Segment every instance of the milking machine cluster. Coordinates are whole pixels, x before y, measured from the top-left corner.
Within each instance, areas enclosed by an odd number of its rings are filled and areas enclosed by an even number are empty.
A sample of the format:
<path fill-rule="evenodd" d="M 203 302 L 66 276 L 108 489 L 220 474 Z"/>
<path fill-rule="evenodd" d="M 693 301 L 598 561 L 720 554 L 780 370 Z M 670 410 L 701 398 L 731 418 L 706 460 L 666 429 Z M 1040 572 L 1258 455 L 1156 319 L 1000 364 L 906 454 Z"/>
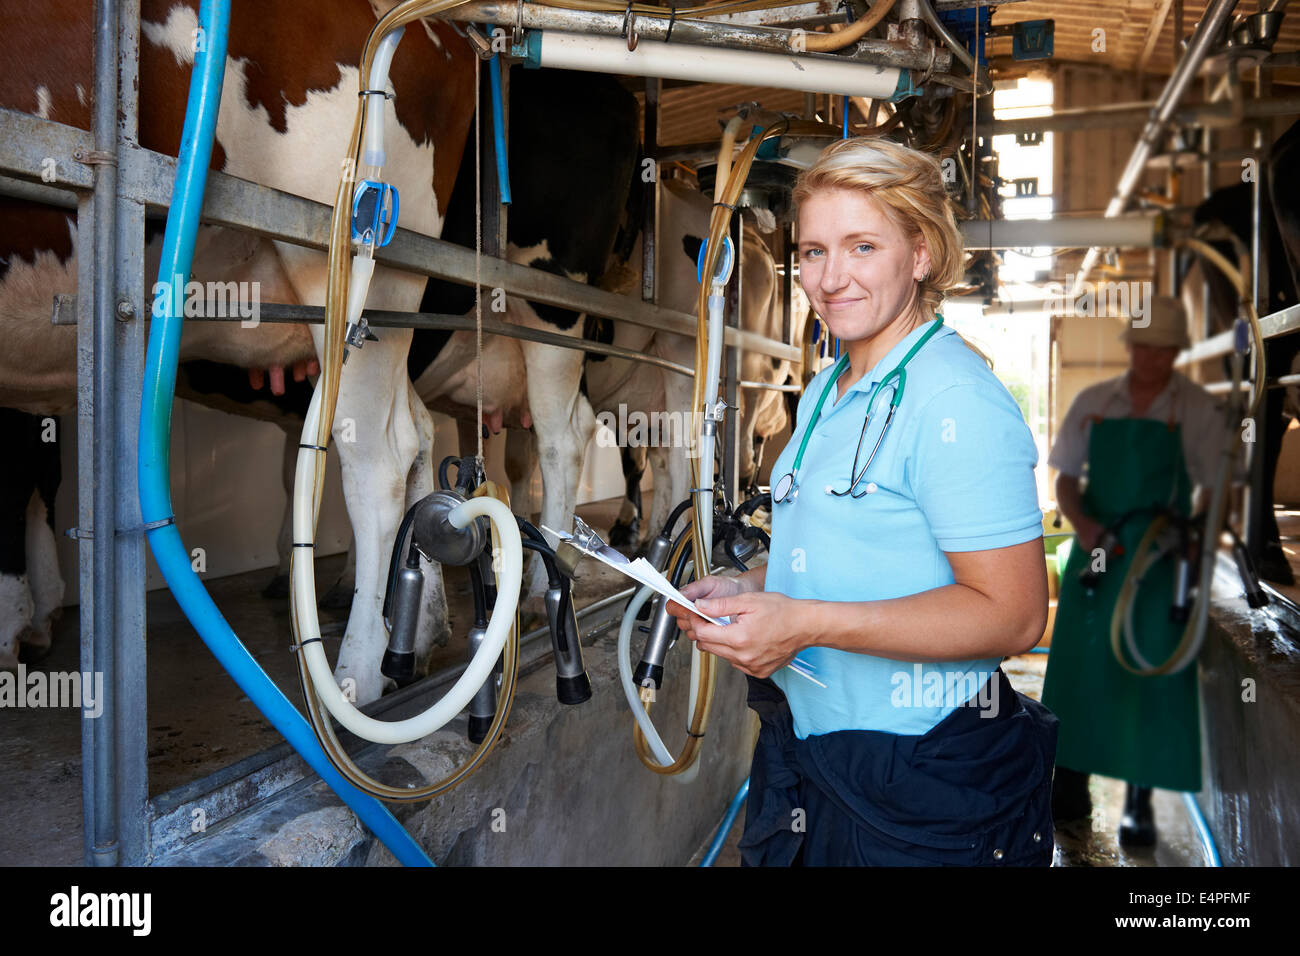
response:
<path fill-rule="evenodd" d="M 483 644 L 488 625 L 487 609 L 496 603 L 497 589 L 486 531 L 479 521 L 460 532 L 451 525 L 448 515 L 486 481 L 476 457 L 447 456 L 438 469 L 440 488 L 410 507 L 400 524 L 390 560 L 383 614 L 390 635 L 380 671 L 402 687 L 414 681 L 418 619 L 425 579 L 420 559 L 441 564 L 468 567 L 475 618 L 468 635 L 469 658 L 473 660 Z M 540 531 L 522 516 L 515 515 L 523 549 L 538 553 L 547 569 L 548 589 L 545 599 L 555 664 L 557 700 L 574 706 L 592 698 L 591 684 L 585 668 L 569 577 L 561 572 L 555 554 Z M 478 689 L 469 706 L 468 739 L 477 744 L 484 741 L 497 711 L 504 659 L 498 658 L 491 675 Z M 455 486 L 448 482 L 448 468 L 457 465 Z"/>
<path fill-rule="evenodd" d="M 1125 527 L 1141 519 L 1149 520 L 1144 538 L 1147 548 L 1139 547 L 1139 562 L 1134 587 L 1140 587 L 1142 575 L 1166 556 L 1175 561 L 1174 586 L 1169 613 L 1170 621 L 1185 624 L 1190 618 L 1196 589 L 1195 558 L 1204 542 L 1205 513 L 1187 517 L 1168 507 L 1152 506 L 1133 509 L 1121 515 L 1103 529 L 1094 550 L 1100 551 L 1099 560 L 1091 561 L 1079 574 L 1079 581 L 1087 594 L 1095 594 L 1108 559 L 1126 553 L 1122 541 Z M 1261 587 L 1252 561 L 1243 541 L 1233 528 L 1227 527 L 1233 541 L 1232 552 L 1249 606 L 1255 608 L 1266 606 L 1269 600 Z"/>
<path fill-rule="evenodd" d="M 754 513 L 762 508 L 770 509 L 770 494 L 766 492 L 753 497 L 731 511 L 724 503 L 715 514 L 712 554 L 716 557 L 720 554 L 739 571 L 745 571 L 761 545 L 765 549 L 770 545 L 768 535 L 761 524 L 754 523 Z M 636 630 L 647 635 L 641 658 L 633 672 L 633 678 L 641 702 L 653 702 L 663 685 L 664 661 L 667 653 L 676 643 L 678 632 L 675 620 L 667 611 L 667 600 L 658 594 L 653 601 L 630 617 L 651 623 L 634 625 Z M 646 558 L 678 588 L 697 577 L 687 546 L 692 529 L 688 524 L 674 539 L 672 532 L 678 520 L 691 504 L 689 500 L 678 505 L 661 531 L 650 543 Z"/>

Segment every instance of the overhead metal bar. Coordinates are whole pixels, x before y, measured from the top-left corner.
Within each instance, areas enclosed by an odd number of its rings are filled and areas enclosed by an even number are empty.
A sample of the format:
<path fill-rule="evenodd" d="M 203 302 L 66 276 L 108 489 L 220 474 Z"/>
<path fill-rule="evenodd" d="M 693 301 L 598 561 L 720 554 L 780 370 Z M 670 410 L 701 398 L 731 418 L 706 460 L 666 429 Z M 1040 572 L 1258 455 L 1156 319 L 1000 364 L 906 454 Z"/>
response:
<path fill-rule="evenodd" d="M 330 206 L 217 172 L 210 172 L 202 219 L 205 223 L 247 230 L 270 238 L 321 250 L 328 249 Z M 694 338 L 696 317 L 497 258 L 483 257 L 481 273 L 483 288 L 498 288 L 534 301 Z M 0 109 L 0 125 L 12 134 L 0 138 L 0 173 L 39 180 L 45 156 L 68 156 L 93 147 L 90 133 L 11 110 Z M 473 286 L 475 273 L 474 250 L 398 227 L 391 243 L 376 252 L 376 259 L 383 264 L 406 271 Z M 119 156 L 119 193 L 126 199 L 145 204 L 151 211 L 165 211 L 170 203 L 176 159 L 127 143 Z M 786 344 L 728 327 L 724 343 L 781 359 L 799 362 L 799 352 Z M 90 172 L 76 168 L 65 171 L 59 164 L 60 184 L 85 189 L 92 185 Z"/>
<path fill-rule="evenodd" d="M 1181 367 L 1229 354 L 1234 350 L 1234 333 L 1230 330 L 1206 339 L 1181 352 L 1175 362 L 1176 366 Z M 1300 332 L 1300 305 L 1294 305 L 1260 318 L 1260 327 L 1265 340 L 1288 334 Z"/>
<path fill-rule="evenodd" d="M 505 0 L 475 0 L 443 12 L 440 17 L 450 20 L 490 24 L 513 28 L 517 23 L 530 30 L 549 30 L 605 36 L 624 36 L 628 25 L 625 13 L 578 10 Z M 641 40 L 664 41 L 670 30 L 673 45 L 698 46 L 792 54 L 792 30 L 699 19 L 687 19 L 636 14 L 635 33 Z M 944 72 L 951 68 L 951 54 L 928 41 L 914 45 L 905 40 L 891 41 L 867 38 L 836 54 L 798 52 L 798 59 L 829 60 L 838 63 L 855 62 L 863 65 Z"/>
<path fill-rule="evenodd" d="M 1151 111 L 1157 104 L 1152 101 L 1132 103 L 1094 106 L 1056 110 L 1051 115 L 993 120 L 991 136 L 1043 131 L 1071 131 L 1143 125 L 1149 118 Z M 1173 113 L 1171 122 L 1178 125 L 1235 125 L 1243 118 L 1249 119 L 1300 114 L 1300 96 L 1284 96 L 1265 99 L 1244 99 L 1239 113 L 1234 112 L 1233 104 L 1226 102 L 1182 107 Z"/>
<path fill-rule="evenodd" d="M 1269 379 L 1265 383 L 1265 389 L 1283 388 L 1300 385 L 1300 374 L 1292 374 Z M 1200 384 L 1203 389 L 1212 394 L 1224 394 L 1232 391 L 1232 383 L 1227 380 Z M 1239 390 L 1248 391 L 1251 386 L 1249 382 L 1244 382 L 1239 385 Z"/>
<path fill-rule="evenodd" d="M 998 220 L 971 220 L 958 223 L 967 251 L 1040 247 L 1063 248 L 1085 247 L 1095 245 L 1133 248 L 1162 246 L 1162 218 L 1158 215 L 1138 214 L 1116 218 L 1094 217 L 1064 217 L 1048 219 Z"/>
<path fill-rule="evenodd" d="M 818 2 L 796 3 L 786 6 L 759 9 L 712 15 L 707 18 L 711 22 L 732 25 L 763 26 L 791 25 L 810 26 L 844 22 L 842 0 L 818 0 Z"/>
<path fill-rule="evenodd" d="M 513 324 L 484 316 L 482 326 L 485 333 L 604 355 L 654 366 L 689 377 L 695 373 L 692 368 L 661 357 L 612 345 Z M 362 312 L 370 328 L 402 328 L 473 332 L 477 326 L 471 315 L 453 315 L 434 313 L 418 313 L 367 308 Z M 324 324 L 325 307 L 261 302 L 256 321 L 274 324 Z M 55 296 L 52 325 L 71 325 L 80 302 L 75 293 Z M 203 315 L 186 315 L 186 321 L 245 322 L 250 320 L 241 314 L 225 314 L 225 304 L 210 299 Z M 779 391 L 798 390 L 798 386 L 778 385 L 754 381 L 741 381 L 741 387 Z"/>
<path fill-rule="evenodd" d="M 1163 89 L 1121 176 L 1114 195 L 1106 209 L 1106 218 L 1119 217 L 1124 211 L 1133 192 L 1146 169 L 1148 160 L 1161 144 L 1170 119 L 1235 6 L 1237 0 L 1212 0 L 1193 35 L 1187 50 Z M 1076 290 L 1081 287 L 1100 255 L 1101 247 L 1092 245 L 1088 250 L 1075 277 Z"/>

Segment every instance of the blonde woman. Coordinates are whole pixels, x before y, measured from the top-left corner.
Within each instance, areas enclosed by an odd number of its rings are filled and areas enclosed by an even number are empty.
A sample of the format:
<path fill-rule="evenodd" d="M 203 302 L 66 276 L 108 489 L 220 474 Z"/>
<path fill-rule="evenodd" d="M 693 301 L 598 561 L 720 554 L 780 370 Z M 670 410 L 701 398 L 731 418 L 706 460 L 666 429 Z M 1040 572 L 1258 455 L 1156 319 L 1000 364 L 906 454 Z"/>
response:
<path fill-rule="evenodd" d="M 1041 639 L 1046 621 L 1047 586 L 1035 481 L 1036 446 L 1014 400 L 985 364 L 935 312 L 944 293 L 963 277 L 963 247 L 934 158 L 882 138 L 856 138 L 834 143 L 800 178 L 795 190 L 801 286 L 819 317 L 846 348 L 841 359 L 812 379 L 800 402 L 794 434 L 772 469 L 772 530 L 769 562 L 736 578 L 707 577 L 682 589 L 709 615 L 730 617 L 728 627 L 711 624 L 671 604 L 683 633 L 749 675 L 749 703 L 763 722 L 753 762 L 742 853 L 746 865 L 1049 865 L 1054 851 L 1049 795 L 1057 722 L 1047 709 L 1013 691 L 999 667 L 1001 658 L 1026 652 Z"/>

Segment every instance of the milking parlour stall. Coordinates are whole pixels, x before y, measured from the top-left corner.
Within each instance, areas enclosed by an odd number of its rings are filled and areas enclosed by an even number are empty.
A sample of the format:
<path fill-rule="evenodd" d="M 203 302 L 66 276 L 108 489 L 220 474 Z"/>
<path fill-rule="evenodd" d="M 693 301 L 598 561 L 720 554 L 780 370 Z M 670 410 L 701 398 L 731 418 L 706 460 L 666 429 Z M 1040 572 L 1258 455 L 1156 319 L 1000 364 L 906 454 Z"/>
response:
<path fill-rule="evenodd" d="M 1300 862 L 1300 612 L 1293 572 L 1300 519 L 1298 186 L 1300 23 L 1283 2 L 956 0 L 400 0 L 15 0 L 0 7 L 0 420 L 6 457 L 0 489 L 0 864 L 14 868 L 21 926 L 142 937 L 184 933 L 196 899 L 240 889 L 290 904 L 336 888 L 391 907 L 402 877 L 360 882 L 343 868 L 867 866 L 871 898 L 912 913 L 955 866 L 1005 871 L 943 887 L 965 907 L 1048 890 L 1025 867 L 1069 869 L 1070 930 L 1147 926 L 1222 932 L 1262 925 L 1260 869 Z M 1027 907 L 1016 920 L 1054 927 L 1058 908 Z"/>

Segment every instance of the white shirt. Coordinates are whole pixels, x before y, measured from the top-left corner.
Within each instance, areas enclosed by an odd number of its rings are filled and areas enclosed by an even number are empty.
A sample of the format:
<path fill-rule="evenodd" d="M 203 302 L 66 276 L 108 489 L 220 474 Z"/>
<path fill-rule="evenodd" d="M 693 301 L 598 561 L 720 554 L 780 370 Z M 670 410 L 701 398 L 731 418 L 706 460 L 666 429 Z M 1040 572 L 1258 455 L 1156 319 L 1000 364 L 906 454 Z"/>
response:
<path fill-rule="evenodd" d="M 1175 370 L 1166 388 L 1156 396 L 1141 418 L 1180 424 L 1184 459 L 1192 483 L 1208 487 L 1213 485 L 1223 442 L 1226 436 L 1223 407 L 1212 395 Z M 1078 394 L 1067 412 L 1048 458 L 1048 465 L 1062 474 L 1076 478 L 1082 476 L 1088 451 L 1091 424 L 1098 419 L 1132 417 L 1132 406 L 1126 373 L 1089 387 Z"/>

